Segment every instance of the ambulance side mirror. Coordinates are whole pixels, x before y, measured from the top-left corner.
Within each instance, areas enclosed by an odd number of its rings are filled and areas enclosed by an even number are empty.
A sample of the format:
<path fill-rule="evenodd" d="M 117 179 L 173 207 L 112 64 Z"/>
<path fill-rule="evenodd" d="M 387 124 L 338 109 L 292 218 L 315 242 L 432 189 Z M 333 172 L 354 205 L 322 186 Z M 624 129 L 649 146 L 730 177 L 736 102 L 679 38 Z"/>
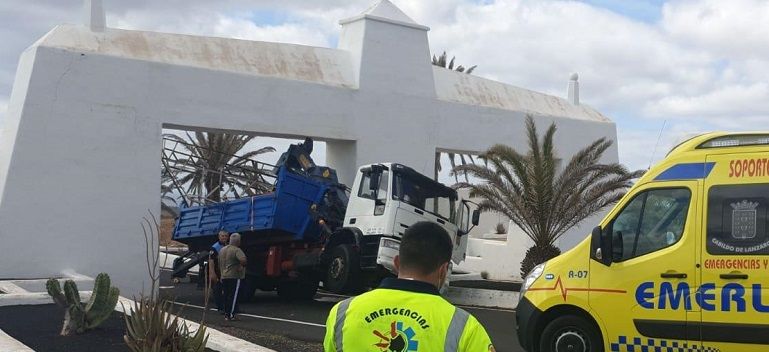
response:
<path fill-rule="evenodd" d="M 607 266 L 611 265 L 613 251 L 612 240 L 608 234 L 599 226 L 598 226 L 593 229 L 591 236 L 591 258 Z"/>

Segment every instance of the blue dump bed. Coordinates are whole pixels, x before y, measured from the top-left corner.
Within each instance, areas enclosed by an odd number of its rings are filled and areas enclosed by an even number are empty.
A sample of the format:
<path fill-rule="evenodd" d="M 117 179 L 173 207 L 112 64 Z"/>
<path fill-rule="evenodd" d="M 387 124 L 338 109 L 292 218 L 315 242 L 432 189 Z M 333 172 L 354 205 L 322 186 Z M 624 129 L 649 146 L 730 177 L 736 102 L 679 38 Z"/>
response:
<path fill-rule="evenodd" d="M 315 241 L 321 233 L 310 211 L 310 205 L 320 203 L 329 186 L 321 181 L 290 172 L 284 167 L 280 167 L 275 191 L 272 193 L 222 202 L 203 206 L 182 208 L 174 228 L 173 239 L 182 243 L 186 243 L 210 237 L 213 244 L 218 231 L 240 232 L 244 237 L 277 235 L 290 236 L 295 240 Z"/>

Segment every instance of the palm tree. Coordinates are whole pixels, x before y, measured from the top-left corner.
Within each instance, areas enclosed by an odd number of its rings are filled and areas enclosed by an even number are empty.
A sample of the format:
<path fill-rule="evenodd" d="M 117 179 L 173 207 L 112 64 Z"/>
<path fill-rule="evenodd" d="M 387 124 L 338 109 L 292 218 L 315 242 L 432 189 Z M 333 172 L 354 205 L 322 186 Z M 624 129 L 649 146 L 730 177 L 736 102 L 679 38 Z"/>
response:
<path fill-rule="evenodd" d="M 238 155 L 249 142 L 253 140 L 254 136 L 239 135 L 216 132 L 195 132 L 194 136 L 186 132 L 186 139 L 176 134 L 164 134 L 165 138 L 179 143 L 191 156 L 193 171 L 187 171 L 178 179 L 178 183 L 186 187 L 186 191 L 191 194 L 196 194 L 205 201 L 220 202 L 226 187 L 234 193 L 235 197 L 263 193 L 271 188 L 271 184 L 264 179 L 262 170 L 250 159 L 262 154 L 275 151 L 274 147 L 265 147 Z"/>
<path fill-rule="evenodd" d="M 527 115 L 526 122 L 529 152 L 522 155 L 509 146 L 496 144 L 479 156 L 491 166 L 469 165 L 456 166 L 451 173 L 468 174 L 482 182 L 477 184 L 459 183 L 454 187 L 470 189 L 470 196 L 483 199 L 479 204 L 480 210 L 501 213 L 513 221 L 534 243 L 523 260 L 521 272 L 523 276 L 535 266 L 559 254 L 559 249 L 552 244 L 568 230 L 605 207 L 615 203 L 621 198 L 634 179 L 642 175 L 643 171 L 629 171 L 619 163 L 603 164 L 599 162 L 603 154 L 614 142 L 601 137 L 576 153 L 566 165 L 559 171 L 553 140 L 556 129 L 555 124 L 551 124 L 540 141 L 533 118 Z"/>
<path fill-rule="evenodd" d="M 478 66 L 474 65 L 466 69 L 461 65 L 454 67 L 455 57 L 454 57 L 447 63 L 447 55 L 445 51 L 437 58 L 434 54 L 432 57 L 432 64 L 436 66 L 447 68 L 450 70 L 454 70 L 458 72 L 462 72 L 464 73 L 471 74 L 473 70 Z"/>
<path fill-rule="evenodd" d="M 477 66 L 476 64 L 466 69 L 461 65 L 454 67 L 455 57 L 447 62 L 447 53 L 444 51 L 441 55 L 437 57 L 433 54 L 432 59 L 432 63 L 433 65 L 468 74 L 471 74 Z M 456 156 L 459 155 L 460 159 L 462 165 L 466 165 L 468 160 L 474 164 L 475 162 L 471 154 L 458 154 L 449 152 L 447 153 L 452 169 L 456 167 Z M 442 152 L 436 152 L 435 167 L 435 179 L 438 180 L 438 174 L 442 169 L 441 160 L 440 160 Z M 458 175 L 454 174 L 456 182 L 459 182 Z M 466 182 L 469 182 L 469 178 L 465 175 Z"/>
<path fill-rule="evenodd" d="M 165 168 L 161 168 L 161 207 L 162 213 L 176 214 L 175 208 L 177 205 L 176 199 L 174 199 L 173 194 L 173 188 L 170 171 Z"/>

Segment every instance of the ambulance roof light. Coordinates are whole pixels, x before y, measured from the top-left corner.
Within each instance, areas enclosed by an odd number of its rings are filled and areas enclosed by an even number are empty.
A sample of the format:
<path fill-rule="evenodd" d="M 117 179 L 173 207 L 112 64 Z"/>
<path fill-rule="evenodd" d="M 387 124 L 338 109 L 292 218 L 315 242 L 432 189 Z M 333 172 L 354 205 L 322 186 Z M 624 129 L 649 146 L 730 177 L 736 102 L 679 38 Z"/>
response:
<path fill-rule="evenodd" d="M 731 135 L 715 138 L 707 141 L 699 145 L 698 149 L 742 146 L 765 145 L 769 145 L 769 134 L 762 134 L 758 135 Z"/>

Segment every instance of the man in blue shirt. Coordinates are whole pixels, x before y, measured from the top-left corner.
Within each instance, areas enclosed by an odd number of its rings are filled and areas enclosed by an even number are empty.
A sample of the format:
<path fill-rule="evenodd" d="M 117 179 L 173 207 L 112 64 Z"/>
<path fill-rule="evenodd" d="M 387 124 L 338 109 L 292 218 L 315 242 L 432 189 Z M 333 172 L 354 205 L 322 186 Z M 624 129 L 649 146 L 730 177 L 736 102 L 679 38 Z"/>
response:
<path fill-rule="evenodd" d="M 208 267 L 208 274 L 211 285 L 212 294 L 218 311 L 224 314 L 224 303 L 223 288 L 221 280 L 221 276 L 218 258 L 219 251 L 229 243 L 229 233 L 223 230 L 218 233 L 218 241 L 212 245 L 209 252 Z"/>

